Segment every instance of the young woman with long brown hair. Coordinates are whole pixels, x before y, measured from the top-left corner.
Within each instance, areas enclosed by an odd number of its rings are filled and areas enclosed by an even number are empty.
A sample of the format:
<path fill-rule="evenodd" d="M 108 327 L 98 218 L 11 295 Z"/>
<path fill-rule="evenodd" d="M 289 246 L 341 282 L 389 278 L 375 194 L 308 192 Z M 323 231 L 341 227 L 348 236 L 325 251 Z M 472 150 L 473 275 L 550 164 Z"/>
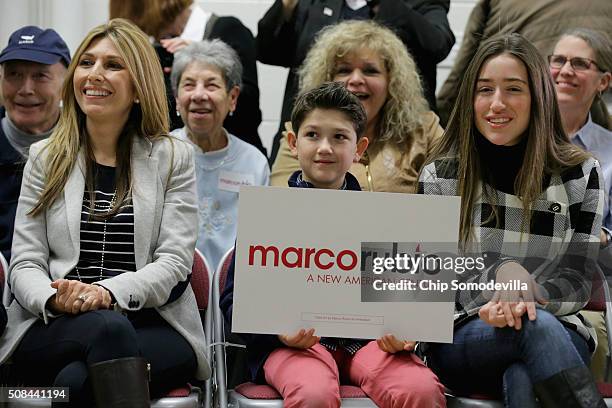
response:
<path fill-rule="evenodd" d="M 592 273 L 599 246 L 603 201 L 599 163 L 587 153 L 571 144 L 563 129 L 552 80 L 546 64 L 533 45 L 517 34 L 489 39 L 482 44 L 468 68 L 446 131 L 422 170 L 419 180 L 419 193 L 461 196 L 460 245 L 464 252 L 486 256 L 487 268 L 460 275 L 462 281 L 482 284 L 518 282 L 521 290 L 501 290 L 491 293 L 483 289 L 457 292 L 456 313 L 457 317 L 453 343 L 432 345 L 429 352 L 430 365 L 444 383 L 457 393 L 496 392 L 503 394 L 506 407 L 537 407 L 536 398 L 542 407 L 605 407 L 586 366 L 595 345 L 593 329 L 576 314 L 589 301 Z"/>

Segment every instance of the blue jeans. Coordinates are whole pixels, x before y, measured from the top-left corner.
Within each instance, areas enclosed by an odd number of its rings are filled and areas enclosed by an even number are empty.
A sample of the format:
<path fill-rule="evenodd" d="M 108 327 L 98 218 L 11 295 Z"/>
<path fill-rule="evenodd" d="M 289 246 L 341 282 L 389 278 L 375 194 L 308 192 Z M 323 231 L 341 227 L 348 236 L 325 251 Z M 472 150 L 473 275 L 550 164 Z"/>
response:
<path fill-rule="evenodd" d="M 529 321 L 525 315 L 522 322 L 523 326 L 519 331 L 508 327 L 501 329 L 492 327 L 476 317 L 455 330 L 453 344 L 432 344 L 428 353 L 429 365 L 445 385 L 455 392 L 462 395 L 479 394 L 492 394 L 503 395 L 505 407 L 514 408 L 526 408 L 537 407 L 533 384 L 548 378 L 566 369 L 588 364 L 590 356 L 586 341 L 578 334 L 562 325 L 556 317 L 548 312 L 538 309 L 536 321 Z"/>

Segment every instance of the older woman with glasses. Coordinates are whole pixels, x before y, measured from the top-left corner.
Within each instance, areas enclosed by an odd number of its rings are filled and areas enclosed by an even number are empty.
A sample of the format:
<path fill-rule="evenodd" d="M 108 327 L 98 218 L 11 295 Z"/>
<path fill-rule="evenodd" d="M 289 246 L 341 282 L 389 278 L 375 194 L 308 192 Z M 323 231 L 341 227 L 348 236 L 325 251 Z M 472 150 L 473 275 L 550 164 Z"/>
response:
<path fill-rule="evenodd" d="M 611 242 L 612 216 L 610 201 L 612 194 L 612 134 L 610 130 L 609 116 L 601 97 L 608 89 L 612 78 L 612 42 L 604 33 L 582 28 L 568 31 L 561 36 L 556 44 L 552 55 L 548 57 L 550 70 L 554 80 L 563 126 L 565 131 L 573 143 L 592 153 L 599 159 L 603 175 L 604 193 L 603 225 L 600 231 L 600 239 L 602 247 L 608 247 Z M 596 379 L 603 380 L 608 349 L 605 324 L 602 312 L 580 312 L 596 328 L 598 344 L 591 362 L 591 370 Z M 594 123 L 589 112 L 593 104 L 600 104 L 608 118 L 608 129 Z M 610 248 L 600 251 L 599 263 L 606 269 L 611 265 Z"/>
<path fill-rule="evenodd" d="M 604 217 L 601 238 L 602 246 L 611 243 L 612 214 L 610 212 L 610 194 L 612 190 L 612 160 L 607 159 L 612 157 L 612 133 L 609 129 L 612 123 L 608 123 L 608 129 L 594 123 L 591 119 L 589 112 L 593 104 L 600 104 L 605 107 L 601 97 L 608 90 L 612 76 L 612 44 L 610 39 L 603 33 L 587 29 L 573 29 L 563 34 L 556 44 L 552 55 L 548 57 L 550 70 L 554 80 L 564 130 L 573 142 L 598 157 L 604 175 L 606 198 L 604 205 Z"/>

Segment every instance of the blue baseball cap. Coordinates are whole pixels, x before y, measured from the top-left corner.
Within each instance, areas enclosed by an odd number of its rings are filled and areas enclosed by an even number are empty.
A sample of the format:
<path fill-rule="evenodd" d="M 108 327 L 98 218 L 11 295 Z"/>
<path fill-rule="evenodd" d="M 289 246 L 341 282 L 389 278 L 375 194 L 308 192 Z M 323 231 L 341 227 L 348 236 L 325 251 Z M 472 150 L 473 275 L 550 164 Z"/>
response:
<path fill-rule="evenodd" d="M 26 26 L 17 30 L 10 36 L 8 44 L 0 54 L 0 64 L 10 60 L 22 60 L 35 62 L 43 64 L 50 65 L 60 61 L 68 66 L 71 60 L 69 49 L 64 41 L 55 30 L 51 29 L 42 30 L 41 28 L 34 26 Z"/>

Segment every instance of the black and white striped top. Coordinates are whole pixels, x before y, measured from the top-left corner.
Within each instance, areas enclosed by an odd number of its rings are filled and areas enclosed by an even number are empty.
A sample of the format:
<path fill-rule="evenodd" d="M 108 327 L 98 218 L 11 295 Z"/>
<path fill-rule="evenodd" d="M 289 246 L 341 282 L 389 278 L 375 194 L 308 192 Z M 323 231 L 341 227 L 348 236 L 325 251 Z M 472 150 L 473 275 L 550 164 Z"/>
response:
<path fill-rule="evenodd" d="M 134 251 L 134 226 L 133 207 L 131 202 L 125 202 L 119 213 L 110 219 L 105 220 L 93 219 L 90 215 L 91 209 L 89 198 L 89 191 L 84 191 L 80 228 L 80 256 L 76 268 L 67 275 L 67 279 L 76 279 L 86 283 L 92 283 L 115 276 L 122 273 L 136 270 Z M 114 199 L 115 191 L 115 168 L 101 165 L 95 163 L 94 167 L 95 181 L 95 201 L 93 207 L 93 213 L 99 215 L 108 212 Z"/>

